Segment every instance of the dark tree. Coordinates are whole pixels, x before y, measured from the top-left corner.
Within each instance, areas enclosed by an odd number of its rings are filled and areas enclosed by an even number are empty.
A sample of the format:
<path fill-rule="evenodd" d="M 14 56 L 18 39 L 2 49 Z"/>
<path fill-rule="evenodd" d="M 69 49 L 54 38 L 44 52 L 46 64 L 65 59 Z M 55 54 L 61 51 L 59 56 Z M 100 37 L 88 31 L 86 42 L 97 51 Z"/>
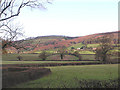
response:
<path fill-rule="evenodd" d="M 46 60 L 47 56 L 47 55 L 46 51 L 42 51 L 39 55 L 39 58 L 43 59 L 41 60 Z"/>
<path fill-rule="evenodd" d="M 108 54 L 108 53 L 112 48 L 113 50 L 111 39 L 113 37 L 109 36 L 106 36 L 108 35 L 104 36 L 100 38 L 98 38 L 98 39 L 100 43 L 99 42 L 100 46 L 96 49 L 96 58 L 101 60 L 105 62 L 107 62 Z"/>
<path fill-rule="evenodd" d="M 66 49 L 68 49 L 64 46 L 62 46 L 58 51 L 60 54 L 61 59 L 63 59 L 65 52 L 66 54 Z"/>

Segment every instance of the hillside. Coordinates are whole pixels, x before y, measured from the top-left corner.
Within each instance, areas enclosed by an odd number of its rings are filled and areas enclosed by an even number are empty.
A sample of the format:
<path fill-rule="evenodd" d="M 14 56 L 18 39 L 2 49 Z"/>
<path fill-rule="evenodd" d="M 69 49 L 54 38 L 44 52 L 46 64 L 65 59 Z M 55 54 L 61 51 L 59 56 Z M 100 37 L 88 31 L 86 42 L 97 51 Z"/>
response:
<path fill-rule="evenodd" d="M 26 50 L 28 51 L 32 51 L 45 50 L 57 48 L 60 48 L 58 47 L 64 45 L 67 46 L 67 42 L 66 44 L 64 44 L 65 42 L 64 41 L 70 40 L 75 38 L 79 38 L 78 37 L 74 37 L 62 36 L 53 35 L 51 36 L 42 36 L 30 38 L 28 38 L 24 40 L 20 40 L 15 42 L 15 43 L 20 45 L 28 49 Z"/>
<path fill-rule="evenodd" d="M 93 44 L 97 43 L 96 39 L 99 37 L 101 37 L 105 35 L 111 35 L 112 37 L 113 43 L 117 43 L 119 32 L 120 34 L 120 31 L 118 31 L 114 32 L 100 33 L 84 36 L 78 37 L 59 36 L 55 35 L 49 36 L 41 36 L 32 38 L 28 38 L 24 40 L 15 41 L 14 43 L 18 44 L 19 45 L 24 47 L 25 48 L 27 49 L 22 51 L 33 52 L 34 52 L 42 50 L 54 50 L 59 48 L 63 46 L 69 47 L 73 46 L 77 46 L 77 44 L 79 45 L 80 43 L 85 44 L 85 43 L 89 44 Z"/>

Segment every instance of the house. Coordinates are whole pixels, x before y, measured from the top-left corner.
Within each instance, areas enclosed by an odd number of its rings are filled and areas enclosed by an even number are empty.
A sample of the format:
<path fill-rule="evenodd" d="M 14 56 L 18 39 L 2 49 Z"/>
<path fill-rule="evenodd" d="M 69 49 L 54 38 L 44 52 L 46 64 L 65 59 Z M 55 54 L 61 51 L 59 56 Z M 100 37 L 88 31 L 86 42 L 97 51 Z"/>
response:
<path fill-rule="evenodd" d="M 80 48 L 81 50 L 85 49 L 85 46 L 83 46 Z"/>
<path fill-rule="evenodd" d="M 96 50 L 96 48 L 93 48 L 93 50 Z"/>
<path fill-rule="evenodd" d="M 80 50 L 80 48 L 77 48 L 77 50 Z"/>

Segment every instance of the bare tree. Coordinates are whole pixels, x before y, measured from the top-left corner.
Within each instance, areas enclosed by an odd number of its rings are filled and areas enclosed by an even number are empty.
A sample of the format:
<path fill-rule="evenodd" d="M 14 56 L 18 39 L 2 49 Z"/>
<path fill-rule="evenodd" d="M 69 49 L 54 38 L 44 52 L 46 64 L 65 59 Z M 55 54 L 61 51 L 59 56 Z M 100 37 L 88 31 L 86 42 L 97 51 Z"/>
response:
<path fill-rule="evenodd" d="M 4 37 L 0 37 L 6 40 L 7 42 L 7 44 L 3 45 L 2 49 L 3 48 L 5 47 L 9 44 L 8 43 L 10 44 L 12 40 L 16 38 L 19 33 L 19 35 L 23 33 L 20 32 L 20 27 L 14 27 L 13 29 L 13 25 L 8 24 L 11 23 L 11 19 L 17 16 L 19 16 L 20 13 L 22 9 L 26 7 L 31 8 L 46 9 L 45 6 L 46 3 L 50 3 L 53 1 L 51 0 L 0 0 L 0 33 L 1 33 L 3 34 L 4 32 Z M 14 26 L 16 26 L 15 24 Z"/>
<path fill-rule="evenodd" d="M 37 8 L 42 9 L 40 8 L 47 9 L 45 7 L 45 3 L 50 3 L 53 1 L 51 0 L 0 0 L 0 22 L 3 21 L 10 19 L 19 15 L 21 11 L 24 7 L 35 8 Z"/>
<path fill-rule="evenodd" d="M 17 37 L 23 36 L 22 27 L 21 26 L 17 24 L 13 24 L 11 20 L 9 21 L 6 20 L 6 22 L 5 20 L 3 24 L 2 22 L 2 27 L 0 28 L 1 30 L 1 37 L 0 38 L 4 39 L 2 41 L 2 49 L 4 49 L 9 46 L 13 46 L 12 45 L 15 39 L 16 41 Z"/>
<path fill-rule="evenodd" d="M 98 38 L 99 43 L 100 41 L 100 45 L 96 50 L 96 57 L 97 59 L 101 59 L 102 61 L 106 62 L 108 57 L 108 52 L 112 49 L 113 49 L 112 45 L 112 41 L 111 38 L 113 37 L 106 35 L 100 38 Z"/>
<path fill-rule="evenodd" d="M 20 31 L 21 27 L 19 26 L 14 25 L 10 25 L 11 23 L 11 19 L 12 19 L 17 16 L 19 16 L 20 13 L 23 8 L 27 7 L 32 9 L 36 8 L 41 9 L 46 9 L 45 5 L 46 3 L 50 3 L 53 1 L 51 0 L 0 0 L 0 33 L 4 34 L 5 35 L 1 35 L 4 37 L 0 37 L 0 38 L 4 39 L 3 42 L 3 44 L 2 49 L 6 48 L 8 45 L 12 45 L 12 41 L 19 35 L 19 36 L 22 35 L 22 32 Z M 14 27 L 15 26 L 17 27 Z"/>

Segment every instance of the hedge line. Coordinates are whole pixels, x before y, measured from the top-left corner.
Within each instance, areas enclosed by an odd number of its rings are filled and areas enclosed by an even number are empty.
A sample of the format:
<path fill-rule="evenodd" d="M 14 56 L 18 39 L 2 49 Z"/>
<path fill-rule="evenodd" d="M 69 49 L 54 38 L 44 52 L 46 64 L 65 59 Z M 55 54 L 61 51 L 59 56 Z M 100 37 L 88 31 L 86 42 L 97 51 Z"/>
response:
<path fill-rule="evenodd" d="M 43 63 L 39 64 L 41 63 L 37 64 L 3 64 L 3 67 L 8 66 L 13 66 L 26 67 L 40 67 L 53 66 L 60 66 L 73 65 L 89 65 L 102 64 L 106 64 L 102 62 L 85 62 L 87 63 L 81 62 L 83 63 L 79 62 L 71 62 L 69 63 Z M 113 64 L 119 64 L 117 63 L 110 63 Z"/>
<path fill-rule="evenodd" d="M 25 82 L 32 80 L 36 80 L 35 79 L 43 77 L 45 75 L 47 75 L 51 73 L 50 69 L 44 68 L 28 68 L 14 67 L 15 68 L 10 68 L 6 69 L 8 70 L 8 72 L 4 72 L 2 75 L 2 86 L 3 88 L 12 87 L 12 86 L 20 83 Z"/>

